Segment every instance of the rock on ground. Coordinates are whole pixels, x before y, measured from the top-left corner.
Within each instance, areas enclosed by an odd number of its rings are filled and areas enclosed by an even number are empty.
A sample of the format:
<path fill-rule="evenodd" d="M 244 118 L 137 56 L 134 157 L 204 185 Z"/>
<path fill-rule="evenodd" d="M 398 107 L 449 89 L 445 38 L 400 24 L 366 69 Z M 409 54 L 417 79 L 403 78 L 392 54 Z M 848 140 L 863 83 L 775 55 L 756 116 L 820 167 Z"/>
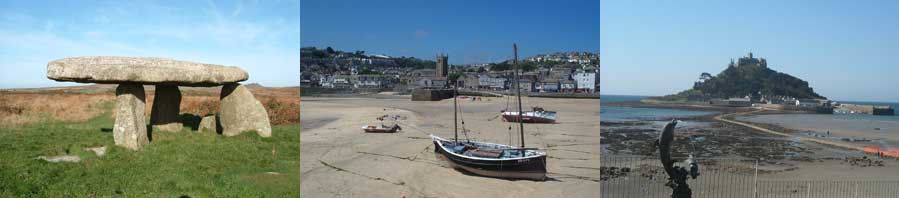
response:
<path fill-rule="evenodd" d="M 115 144 L 127 148 L 134 150 L 138 150 L 144 145 L 149 144 L 149 139 L 147 131 L 146 117 L 145 96 L 143 86 L 139 84 L 120 84 L 116 90 L 117 99 L 116 108 L 116 117 L 113 132 L 114 140 Z"/>
<path fill-rule="evenodd" d="M 202 133 L 206 132 L 219 133 L 221 129 L 219 125 L 217 124 L 217 120 L 215 115 L 209 115 L 204 117 L 203 117 L 200 123 L 198 128 L 198 132 Z"/>
<path fill-rule="evenodd" d="M 67 162 L 76 163 L 81 161 L 81 158 L 77 156 L 71 155 L 63 155 L 61 156 L 49 156 L 51 157 L 43 156 L 39 156 L 38 159 L 44 160 L 53 163 L 63 162 Z"/>
<path fill-rule="evenodd" d="M 167 85 L 157 85 L 155 91 L 155 95 L 151 111 L 151 117 L 150 121 L 151 125 L 163 131 L 178 132 L 183 128 L 182 121 L 180 117 L 180 110 L 181 94 L 179 89 L 177 86 Z"/>
<path fill-rule="evenodd" d="M 101 146 L 99 147 L 85 148 L 85 150 L 93 151 L 98 157 L 100 157 L 105 156 L 107 149 L 107 147 L 105 146 Z"/>
<path fill-rule="evenodd" d="M 199 63 L 160 58 L 102 56 L 88 56 L 59 59 L 47 64 L 47 78 L 58 81 L 71 81 L 85 83 L 101 83 L 112 84 L 135 83 L 155 85 L 163 84 L 168 85 L 201 86 L 215 86 L 248 80 L 248 74 L 238 67 Z"/>
<path fill-rule="evenodd" d="M 271 127 L 268 114 L 261 102 L 259 102 L 247 88 L 237 83 L 226 84 L 222 88 L 219 121 L 222 127 L 222 134 L 226 136 L 232 136 L 237 135 L 244 131 L 255 130 L 257 134 L 263 137 L 271 137 Z"/>

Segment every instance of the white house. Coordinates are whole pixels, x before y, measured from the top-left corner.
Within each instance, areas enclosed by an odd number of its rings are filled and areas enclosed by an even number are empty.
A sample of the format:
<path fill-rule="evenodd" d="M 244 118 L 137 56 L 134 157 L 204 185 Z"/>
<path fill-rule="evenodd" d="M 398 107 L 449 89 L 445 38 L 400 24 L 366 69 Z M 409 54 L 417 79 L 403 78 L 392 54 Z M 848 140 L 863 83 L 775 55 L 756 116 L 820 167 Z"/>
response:
<path fill-rule="evenodd" d="M 578 72 L 571 75 L 572 79 L 577 82 L 576 83 L 576 89 L 591 93 L 595 91 L 595 87 L 596 73 L 589 72 Z"/>

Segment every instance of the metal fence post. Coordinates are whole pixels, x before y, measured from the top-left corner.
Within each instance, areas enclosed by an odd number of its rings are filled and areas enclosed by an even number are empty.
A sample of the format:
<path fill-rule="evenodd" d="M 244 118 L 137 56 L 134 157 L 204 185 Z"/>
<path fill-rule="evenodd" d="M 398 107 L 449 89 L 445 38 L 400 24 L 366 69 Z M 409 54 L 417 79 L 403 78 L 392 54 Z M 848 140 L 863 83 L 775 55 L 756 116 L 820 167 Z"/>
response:
<path fill-rule="evenodd" d="M 854 197 L 858 197 L 858 181 L 856 181 L 855 184 L 854 193 Z"/>
<path fill-rule="evenodd" d="M 758 159 L 756 159 L 755 162 L 755 171 L 753 179 L 754 188 L 753 190 L 754 198 L 758 198 Z"/>
<path fill-rule="evenodd" d="M 811 187 L 811 182 L 807 182 L 807 198 L 810 198 L 810 194 L 811 190 L 810 191 Z"/>

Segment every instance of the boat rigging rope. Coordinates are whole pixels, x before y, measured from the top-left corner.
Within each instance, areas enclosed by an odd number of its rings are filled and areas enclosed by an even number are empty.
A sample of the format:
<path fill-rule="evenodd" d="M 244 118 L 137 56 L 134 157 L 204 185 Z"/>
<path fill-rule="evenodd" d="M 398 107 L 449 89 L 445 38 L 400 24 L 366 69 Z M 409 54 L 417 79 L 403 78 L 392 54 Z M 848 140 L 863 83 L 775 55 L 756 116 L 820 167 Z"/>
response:
<path fill-rule="evenodd" d="M 400 121 L 397 120 L 396 122 L 407 126 L 411 128 L 416 130 L 424 135 L 431 135 L 425 131 L 427 130 L 424 130 L 414 125 L 410 124 Z"/>
<path fill-rule="evenodd" d="M 509 125 L 508 130 L 509 144 L 507 145 L 512 145 L 512 130 L 513 122 L 508 122 Z M 504 96 L 507 100 L 506 112 L 507 110 L 508 112 L 509 101 L 511 97 L 512 96 L 505 96 L 504 94 L 503 98 Z"/>
<path fill-rule="evenodd" d="M 470 142 L 470 140 L 467 133 L 468 131 L 465 127 L 464 117 L 462 111 L 461 103 L 457 103 L 458 108 L 457 109 L 460 121 L 461 121 L 462 132 L 465 137 L 466 142 Z"/>

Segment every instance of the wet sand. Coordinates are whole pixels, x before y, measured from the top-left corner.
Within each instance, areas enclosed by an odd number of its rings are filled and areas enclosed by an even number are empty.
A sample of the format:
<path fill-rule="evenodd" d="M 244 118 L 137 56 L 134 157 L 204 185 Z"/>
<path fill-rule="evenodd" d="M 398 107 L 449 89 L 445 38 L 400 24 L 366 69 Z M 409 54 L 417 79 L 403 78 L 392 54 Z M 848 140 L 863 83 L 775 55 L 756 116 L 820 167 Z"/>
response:
<path fill-rule="evenodd" d="M 817 135 L 818 138 L 834 141 L 841 141 L 858 146 L 880 146 L 890 148 L 899 148 L 899 122 L 886 120 L 860 119 L 858 115 L 853 116 L 849 115 L 802 114 L 772 114 L 770 115 L 762 115 L 742 116 L 736 117 L 737 120 L 758 123 L 772 124 L 791 129 L 802 135 L 811 136 Z M 843 138 L 850 138 L 856 141 L 844 141 Z"/>
<path fill-rule="evenodd" d="M 857 150 L 845 149 L 809 141 L 762 132 L 755 129 L 719 120 L 715 117 L 730 117 L 718 114 L 683 119 L 676 131 L 675 156 L 685 157 L 691 153 L 700 158 L 699 162 L 712 163 L 701 166 L 705 173 L 698 180 L 690 182 L 694 189 L 708 192 L 707 197 L 752 197 L 754 178 L 755 173 L 747 170 L 754 170 L 755 159 L 759 159 L 758 181 L 760 194 L 792 195 L 796 192 L 780 192 L 775 189 L 786 183 L 806 185 L 805 181 L 845 182 L 858 181 L 899 181 L 898 160 L 893 158 L 878 159 L 873 155 L 863 153 Z M 664 124 L 663 120 L 642 120 L 638 121 L 603 121 L 603 168 L 607 169 L 603 176 L 609 182 L 603 181 L 603 195 L 611 197 L 667 195 L 671 191 L 663 186 L 665 175 L 659 168 L 657 154 L 651 144 Z M 804 135 L 796 129 L 786 128 L 795 126 L 752 123 L 754 125 L 800 137 Z M 668 104 L 664 106 L 655 106 L 651 104 L 633 105 L 643 107 L 689 109 L 707 109 L 693 106 L 679 107 Z M 877 196 L 889 194 L 892 187 L 868 189 Z M 751 111 L 751 109 L 732 108 L 734 109 L 717 109 L 726 114 Z M 656 180 L 643 179 L 643 175 L 654 175 Z M 626 159 L 628 157 L 637 157 L 642 160 L 635 161 Z M 871 166 L 865 162 L 870 162 L 884 164 Z M 620 171 L 622 168 L 629 168 L 627 173 Z M 852 160 L 861 160 L 862 163 L 853 163 Z M 617 168 L 617 173 L 610 168 Z M 823 128 L 827 125 L 816 125 Z M 779 112 L 764 112 L 770 114 Z M 866 156 L 868 160 L 861 159 Z"/>
<path fill-rule="evenodd" d="M 446 138 L 453 138 L 453 119 L 452 100 L 431 102 L 410 100 L 407 95 L 375 98 L 304 98 L 301 107 L 301 196 L 306 197 L 585 197 L 595 197 L 600 193 L 599 184 L 600 173 L 599 100 L 584 99 L 523 98 L 525 107 L 538 106 L 558 112 L 558 124 L 525 124 L 526 146 L 544 148 L 548 155 L 547 169 L 549 181 L 509 180 L 475 176 L 452 169 L 436 156 L 428 134 L 433 134 Z M 460 100 L 460 119 L 464 119 L 469 138 L 519 146 L 517 124 L 503 122 L 499 116 L 500 110 L 506 108 L 507 98 L 484 98 L 480 101 Z M 390 134 L 363 133 L 360 126 L 380 123 L 374 118 L 385 114 L 402 116 L 399 122 L 403 128 L 402 132 Z M 465 138 L 464 134 L 460 133 L 458 138 Z"/>

